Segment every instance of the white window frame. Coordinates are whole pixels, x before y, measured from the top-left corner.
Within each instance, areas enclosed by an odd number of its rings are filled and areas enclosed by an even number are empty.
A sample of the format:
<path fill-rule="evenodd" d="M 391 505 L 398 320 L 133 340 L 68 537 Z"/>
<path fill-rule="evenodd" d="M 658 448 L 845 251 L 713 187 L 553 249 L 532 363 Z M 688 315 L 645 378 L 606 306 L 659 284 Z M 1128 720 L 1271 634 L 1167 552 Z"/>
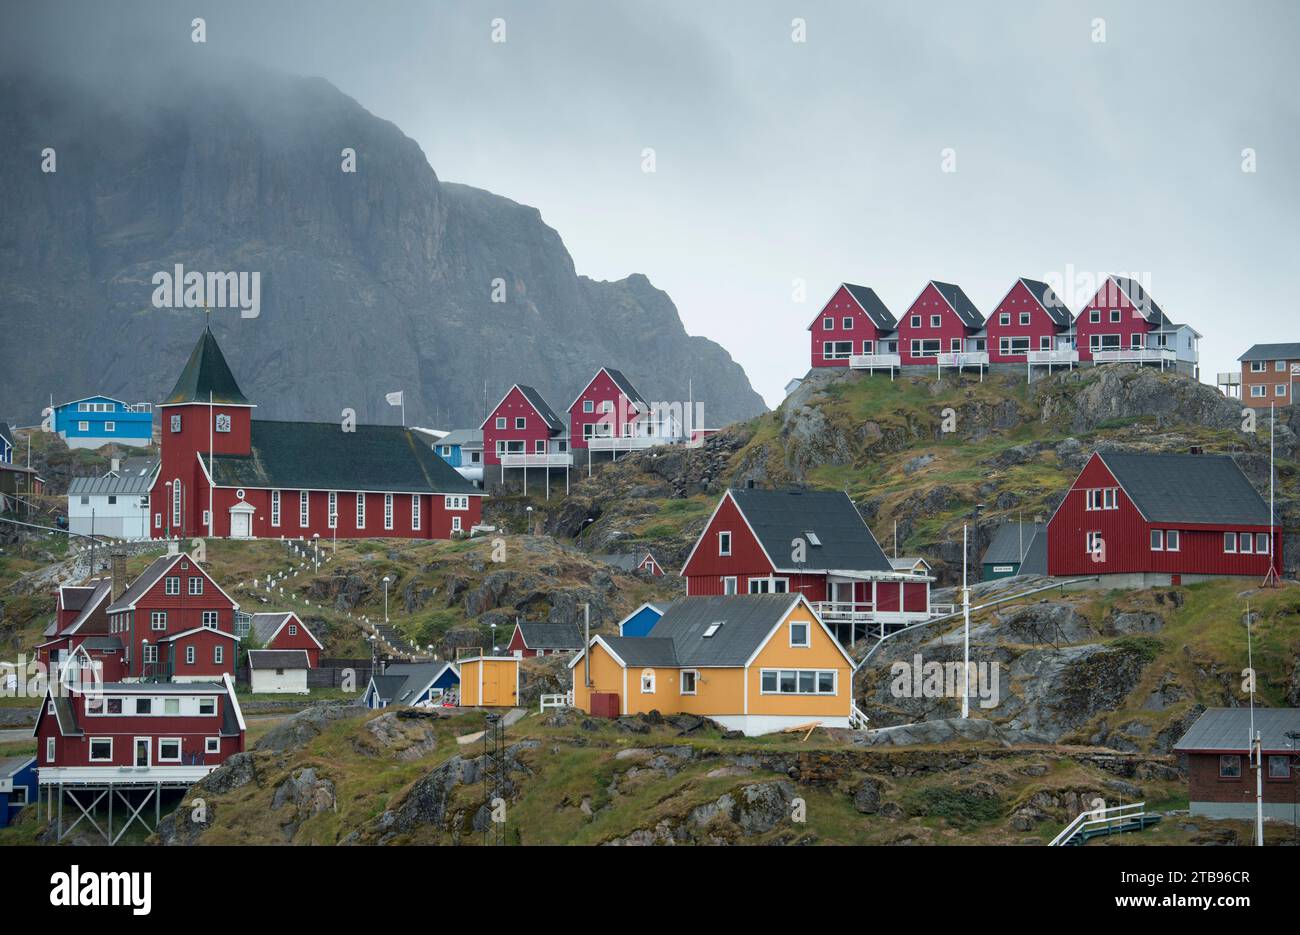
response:
<path fill-rule="evenodd" d="M 652 668 L 651 670 L 641 672 L 640 681 L 640 694 L 656 694 L 656 674 Z"/>
<path fill-rule="evenodd" d="M 680 674 L 679 689 L 679 694 L 684 695 L 698 695 L 698 690 L 699 674 L 697 669 L 682 669 Z M 691 675 L 692 687 L 689 691 L 685 688 L 687 674 Z"/>
<path fill-rule="evenodd" d="M 419 531 L 422 525 L 421 508 L 421 497 L 417 494 L 411 494 L 411 529 L 414 531 Z"/>
<path fill-rule="evenodd" d="M 308 528 L 310 520 L 310 500 L 309 491 L 301 490 L 299 500 L 299 524 L 300 528 Z"/>
<path fill-rule="evenodd" d="M 198 712 L 199 716 L 214 716 L 217 712 L 216 701 L 215 697 L 200 697 L 198 700 Z M 211 710 L 204 710 L 206 706 L 211 706 Z"/>
<path fill-rule="evenodd" d="M 1018 321 L 1021 326 L 1026 326 L 1031 324 L 1032 317 L 1030 312 L 1024 311 L 1026 312 L 1020 312 Z"/>
<path fill-rule="evenodd" d="M 462 531 L 462 517 L 458 515 L 453 515 L 451 518 L 451 532 L 458 532 Z"/>
<path fill-rule="evenodd" d="M 278 490 L 271 490 L 271 527 L 280 527 L 281 511 L 281 492 Z"/>
<path fill-rule="evenodd" d="M 113 761 L 114 743 L 114 738 L 110 736 L 108 737 L 92 737 L 88 739 L 87 754 L 87 761 L 90 763 L 110 763 Z M 95 756 L 95 744 L 107 742 L 109 747 L 107 756 Z"/>
<path fill-rule="evenodd" d="M 1239 554 L 1254 554 L 1254 541 L 1253 534 L 1248 532 L 1243 532 L 1238 535 L 1238 548 Z"/>
<path fill-rule="evenodd" d="M 835 320 L 834 316 L 824 316 L 823 321 L 823 330 L 827 331 L 831 331 L 835 330 Z"/>
<path fill-rule="evenodd" d="M 289 624 L 287 630 L 287 635 L 290 637 L 296 637 L 298 633 L 298 629 L 296 624 Z"/>
<path fill-rule="evenodd" d="M 724 576 L 722 579 L 724 597 L 738 594 L 738 578 L 735 576 Z"/>
<path fill-rule="evenodd" d="M 185 649 L 185 661 L 187 665 L 194 665 L 196 661 L 196 649 L 194 645 L 188 645 Z"/>
<path fill-rule="evenodd" d="M 1265 398 L 1267 394 L 1267 384 L 1255 384 L 1250 387 L 1252 398 Z"/>
<path fill-rule="evenodd" d="M 444 495 L 444 508 L 449 511 L 468 510 L 469 495 Z"/>
<path fill-rule="evenodd" d="M 854 319 L 850 316 L 843 316 L 842 321 L 842 330 L 852 330 L 854 326 Z"/>
<path fill-rule="evenodd" d="M 391 531 L 394 527 L 393 495 L 389 492 L 384 495 L 384 524 L 383 528 Z"/>
<path fill-rule="evenodd" d="M 1010 326 L 1011 313 L 1007 312 L 1001 312 L 999 315 L 999 325 L 1004 326 Z"/>
<path fill-rule="evenodd" d="M 84 432 L 89 431 L 89 421 L 78 421 L 78 431 Z"/>
<path fill-rule="evenodd" d="M 219 754 L 221 749 L 220 742 L 220 737 L 210 737 L 205 737 L 205 744 L 204 751 L 205 755 L 210 754 Z"/>
<path fill-rule="evenodd" d="M 167 611 L 151 611 L 150 616 L 150 627 L 151 631 L 160 631 L 165 632 L 167 628 Z"/>
<path fill-rule="evenodd" d="M 1267 555 L 1271 554 L 1270 543 L 1270 534 L 1266 533 L 1255 533 L 1255 554 Z"/>
<path fill-rule="evenodd" d="M 506 430 L 507 426 L 507 418 L 503 416 L 495 417 L 495 428 L 498 430 Z"/>
<path fill-rule="evenodd" d="M 157 751 L 156 762 L 160 764 L 163 763 L 178 763 L 182 762 L 183 756 L 183 746 L 180 737 L 159 737 L 157 740 Z M 163 746 L 165 743 L 169 744 L 174 742 L 176 746 L 176 753 L 175 757 L 163 757 Z"/>
<path fill-rule="evenodd" d="M 364 529 L 366 522 L 366 494 L 359 492 L 356 495 L 356 526 L 358 530 Z"/>
<path fill-rule="evenodd" d="M 796 620 L 791 620 L 788 625 L 789 646 L 792 648 L 811 648 L 811 626 L 808 621 Z M 804 633 L 804 638 L 803 642 L 795 642 L 795 627 L 803 627 Z"/>
<path fill-rule="evenodd" d="M 1152 529 L 1150 532 L 1150 551 L 1165 551 L 1165 535 L 1164 530 L 1158 529 Z"/>
<path fill-rule="evenodd" d="M 164 578 L 164 592 L 166 596 L 180 596 L 180 577 L 169 575 Z"/>
<path fill-rule="evenodd" d="M 208 629 L 219 629 L 219 620 L 218 611 L 214 610 L 202 610 L 201 623 L 202 627 Z"/>
<path fill-rule="evenodd" d="M 332 529 L 337 529 L 337 491 L 331 491 L 328 493 L 327 506 L 327 528 Z"/>
<path fill-rule="evenodd" d="M 224 644 L 219 643 L 214 646 L 213 659 L 213 665 L 224 665 Z"/>
<path fill-rule="evenodd" d="M 1176 529 L 1165 530 L 1165 551 L 1170 552 L 1176 552 L 1180 551 L 1180 544 L 1181 540 L 1180 531 Z"/>
<path fill-rule="evenodd" d="M 728 557 L 732 555 L 732 534 L 730 530 L 718 531 L 718 557 Z"/>
<path fill-rule="evenodd" d="M 515 431 L 526 430 L 527 422 L 526 416 L 516 416 L 514 422 Z"/>
<path fill-rule="evenodd" d="M 56 758 L 56 737 L 48 737 L 46 740 L 46 745 L 45 758 L 47 763 L 53 763 Z"/>
<path fill-rule="evenodd" d="M 1251 361 L 1250 371 L 1253 373 L 1261 373 L 1266 372 L 1266 361 Z"/>
<path fill-rule="evenodd" d="M 1275 384 L 1274 388 L 1275 392 L 1275 397 L 1285 397 L 1287 394 L 1287 384 Z"/>
<path fill-rule="evenodd" d="M 204 577 L 196 575 L 188 577 L 187 588 L 187 594 L 191 596 L 202 596 L 204 593 Z"/>
<path fill-rule="evenodd" d="M 590 399 L 583 399 L 582 412 L 586 414 L 590 414 L 594 413 L 594 401 Z"/>
<path fill-rule="evenodd" d="M 1102 543 L 1104 548 L 1104 537 L 1100 531 L 1087 531 L 1085 538 L 1085 554 L 1091 556 L 1097 553 L 1096 545 L 1098 542 Z"/>
<path fill-rule="evenodd" d="M 174 478 L 172 486 L 172 526 L 181 526 L 182 498 L 182 493 L 181 484 L 179 478 Z"/>
<path fill-rule="evenodd" d="M 1225 554 L 1236 554 L 1238 544 L 1236 532 L 1225 532 L 1223 542 L 1223 550 Z"/>
<path fill-rule="evenodd" d="M 807 697 L 811 696 L 832 697 L 839 694 L 838 671 L 833 669 L 816 669 L 782 667 L 778 668 L 760 668 L 759 695 L 802 696 Z M 781 677 L 783 673 L 793 674 L 795 691 L 781 691 Z M 799 690 L 800 675 L 811 674 L 813 690 L 809 692 Z M 821 676 L 826 674 L 831 675 L 831 691 L 820 691 Z M 775 680 L 775 691 L 763 688 L 764 676 L 772 675 Z"/>

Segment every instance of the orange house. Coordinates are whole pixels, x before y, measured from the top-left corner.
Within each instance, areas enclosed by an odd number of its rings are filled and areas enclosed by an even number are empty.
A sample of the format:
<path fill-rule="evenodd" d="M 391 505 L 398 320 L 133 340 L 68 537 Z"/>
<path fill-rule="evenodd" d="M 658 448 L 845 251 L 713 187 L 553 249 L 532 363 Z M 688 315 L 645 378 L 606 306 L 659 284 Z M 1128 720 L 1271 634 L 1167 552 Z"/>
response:
<path fill-rule="evenodd" d="M 852 701 L 853 662 L 801 594 L 761 594 L 683 598 L 670 606 L 646 637 L 597 636 L 572 662 L 574 706 L 589 713 L 632 715 L 656 710 L 663 714 L 693 714 L 713 719 L 724 726 L 753 736 L 807 723 L 844 728 L 866 725 Z"/>

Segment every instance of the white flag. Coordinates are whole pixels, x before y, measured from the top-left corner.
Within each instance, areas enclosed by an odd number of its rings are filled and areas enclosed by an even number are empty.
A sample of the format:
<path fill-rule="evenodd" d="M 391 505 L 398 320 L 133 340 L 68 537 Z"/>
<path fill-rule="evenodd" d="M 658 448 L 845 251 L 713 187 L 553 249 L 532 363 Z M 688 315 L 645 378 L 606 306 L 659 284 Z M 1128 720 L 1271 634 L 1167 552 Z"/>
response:
<path fill-rule="evenodd" d="M 403 405 L 403 390 L 386 394 L 386 401 L 393 406 L 399 406 Z"/>

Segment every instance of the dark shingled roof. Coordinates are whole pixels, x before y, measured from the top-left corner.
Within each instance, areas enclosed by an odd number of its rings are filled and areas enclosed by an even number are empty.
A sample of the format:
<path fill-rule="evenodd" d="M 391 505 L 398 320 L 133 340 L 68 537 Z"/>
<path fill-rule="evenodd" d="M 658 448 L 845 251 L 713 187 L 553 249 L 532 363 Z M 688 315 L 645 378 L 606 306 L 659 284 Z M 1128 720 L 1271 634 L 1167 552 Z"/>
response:
<path fill-rule="evenodd" d="M 483 447 L 483 433 L 481 429 L 464 428 L 452 430 L 444 437 L 433 443 L 439 446 L 459 446 L 470 449 Z"/>
<path fill-rule="evenodd" d="M 672 639 L 650 637 L 601 636 L 600 637 L 627 666 L 636 667 L 674 667 L 680 665 Z"/>
<path fill-rule="evenodd" d="M 582 632 L 576 624 L 566 623 L 548 623 L 520 621 L 518 625 L 526 647 L 533 650 L 580 650 L 583 644 Z"/>
<path fill-rule="evenodd" d="M 1251 710 L 1247 707 L 1207 709 L 1174 746 L 1175 751 L 1249 754 L 1251 747 Z M 1286 736 L 1288 731 L 1300 732 L 1300 708 L 1256 708 L 1254 712 L 1254 726 L 1261 736 L 1261 745 L 1264 753 L 1282 753 L 1300 749 L 1300 745 Z"/>
<path fill-rule="evenodd" d="M 1059 298 L 1049 284 L 1024 277 L 1020 277 L 1020 282 L 1024 284 L 1034 298 L 1049 316 L 1055 324 L 1062 326 L 1069 326 L 1074 318 L 1069 309 Z"/>
<path fill-rule="evenodd" d="M 1130 278 L 1111 275 L 1108 279 L 1120 289 L 1129 300 L 1143 315 L 1147 322 L 1158 325 L 1168 325 L 1172 324 L 1155 301 L 1145 291 L 1139 282 Z"/>
<path fill-rule="evenodd" d="M 563 432 L 565 428 L 565 424 L 549 405 L 537 390 L 531 386 L 520 384 L 515 384 L 531 405 L 537 410 L 552 431 Z"/>
<path fill-rule="evenodd" d="M 383 703 L 390 704 L 406 681 L 406 677 L 402 675 L 375 675 L 372 679 L 377 695 Z"/>
<path fill-rule="evenodd" d="M 205 327 L 188 360 L 171 394 L 163 401 L 163 405 L 193 402 L 208 403 L 210 398 L 216 403 L 251 405 L 240 389 L 209 327 Z"/>
<path fill-rule="evenodd" d="M 1106 452 L 1098 455 L 1147 520 L 1153 522 L 1266 525 L 1270 522 L 1268 506 L 1231 457 L 1221 455 L 1116 453 Z"/>
<path fill-rule="evenodd" d="M 594 556 L 597 560 L 628 572 L 635 572 L 646 558 L 650 556 L 649 552 L 642 551 L 634 553 L 601 553 Z"/>
<path fill-rule="evenodd" d="M 132 604 L 162 578 L 173 563 L 186 556 L 185 553 L 162 555 L 153 561 L 146 569 L 105 611 L 110 614 L 128 610 Z"/>
<path fill-rule="evenodd" d="M 638 406 L 649 409 L 649 404 L 640 394 L 625 375 L 619 370 L 609 367 L 604 367 L 604 369 L 622 393 Z"/>
<path fill-rule="evenodd" d="M 958 285 L 931 280 L 931 283 L 951 307 L 966 326 L 974 328 L 982 327 L 985 323 L 984 317 Z"/>
<path fill-rule="evenodd" d="M 623 637 L 623 641 L 670 640 L 679 666 L 743 666 L 777 624 L 785 618 L 799 599 L 797 594 L 761 594 L 683 598 L 670 605 L 645 638 Z M 712 636 L 705 638 L 704 633 L 715 623 L 721 624 Z"/>
<path fill-rule="evenodd" d="M 305 650 L 298 649 L 294 650 L 248 650 L 249 668 L 257 670 L 263 670 L 283 668 L 309 668 L 309 660 Z"/>
<path fill-rule="evenodd" d="M 861 307 L 878 329 L 889 331 L 896 330 L 898 321 L 872 288 L 854 284 L 844 283 L 844 287 Z"/>
<path fill-rule="evenodd" d="M 375 676 L 375 683 L 381 699 L 386 703 L 409 704 L 415 700 L 421 692 L 439 678 L 446 669 L 454 667 L 450 662 L 434 662 L 418 663 L 390 663 L 382 675 Z"/>
<path fill-rule="evenodd" d="M 1030 575 L 1047 576 L 1047 535 L 1045 528 L 1035 534 L 1028 546 L 1025 556 L 1019 568 L 1019 575 L 1024 576 Z"/>
<path fill-rule="evenodd" d="M 733 488 L 729 492 L 778 570 L 790 571 L 842 570 L 892 572 L 891 564 L 849 497 L 843 491 L 776 490 Z M 797 565 L 791 561 L 792 542 L 797 536 L 807 541 L 806 562 Z M 813 534 L 821 544 L 813 545 L 808 533 Z"/>
<path fill-rule="evenodd" d="M 354 432 L 343 432 L 337 423 L 284 422 L 255 420 L 251 424 L 251 454 L 247 456 L 216 456 L 212 470 L 218 486 L 239 487 L 387 492 L 472 494 L 481 492 L 404 427 L 379 425 L 357 425 Z"/>
<path fill-rule="evenodd" d="M 98 635 L 85 638 L 80 645 L 84 646 L 89 650 L 93 649 L 98 650 L 122 650 L 124 647 L 120 637 L 113 635 Z"/>
<path fill-rule="evenodd" d="M 1274 343 L 1272 344 L 1256 344 L 1239 357 L 1238 361 L 1257 361 L 1300 360 L 1300 343 Z"/>
<path fill-rule="evenodd" d="M 251 630 L 256 642 L 264 646 L 276 632 L 283 622 L 291 616 L 290 612 L 262 612 L 252 614 L 251 625 Z"/>
<path fill-rule="evenodd" d="M 982 564 L 1019 564 L 1024 557 L 1021 553 L 1022 545 L 1026 556 L 1036 533 L 1046 527 L 1042 524 L 1006 522 L 998 527 L 982 559 Z"/>
<path fill-rule="evenodd" d="M 134 466 L 131 470 L 124 469 L 115 474 L 110 472 L 98 477 L 78 477 L 71 480 L 68 490 L 68 496 L 93 495 L 143 495 L 149 493 L 154 473 L 158 462 L 147 459 L 147 463 Z"/>

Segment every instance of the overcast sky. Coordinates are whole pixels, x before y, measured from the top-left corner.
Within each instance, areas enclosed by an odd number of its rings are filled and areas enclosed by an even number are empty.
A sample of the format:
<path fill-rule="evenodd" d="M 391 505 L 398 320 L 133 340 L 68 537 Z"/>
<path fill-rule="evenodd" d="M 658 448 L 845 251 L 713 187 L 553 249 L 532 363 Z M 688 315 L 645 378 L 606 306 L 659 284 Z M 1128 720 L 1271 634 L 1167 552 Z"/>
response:
<path fill-rule="evenodd" d="M 733 354 L 770 405 L 781 401 L 783 384 L 809 367 L 807 325 L 841 280 L 870 285 L 900 315 L 930 277 L 957 282 L 986 314 L 1018 276 L 1137 274 L 1170 317 L 1202 332 L 1202 378 L 1211 383 L 1253 341 L 1300 341 L 1292 281 L 1300 248 L 1300 115 L 1297 111 L 1300 5 L 1288 2 L 894 2 L 571 2 L 203 2 L 92 5 L 82 25 L 111 8 L 113 22 L 94 21 L 94 43 L 110 47 L 114 32 L 187 36 L 193 15 L 207 18 L 208 48 L 327 79 L 418 141 L 440 178 L 479 186 L 532 206 L 561 234 L 581 273 L 605 280 L 642 272 L 674 299 L 688 331 L 718 340 Z M 791 41 L 794 18 L 806 20 L 806 42 Z M 942 172 L 943 149 L 955 150 L 956 172 Z M 505 19 L 505 43 L 492 42 L 495 17 Z M 1254 149 L 1257 172 L 1241 171 L 1246 148 Z M 654 149 L 655 172 L 642 171 L 645 148 Z M 1088 296 L 1063 295 L 1076 312 Z M 806 282 L 807 297 L 797 302 L 794 282 Z"/>

